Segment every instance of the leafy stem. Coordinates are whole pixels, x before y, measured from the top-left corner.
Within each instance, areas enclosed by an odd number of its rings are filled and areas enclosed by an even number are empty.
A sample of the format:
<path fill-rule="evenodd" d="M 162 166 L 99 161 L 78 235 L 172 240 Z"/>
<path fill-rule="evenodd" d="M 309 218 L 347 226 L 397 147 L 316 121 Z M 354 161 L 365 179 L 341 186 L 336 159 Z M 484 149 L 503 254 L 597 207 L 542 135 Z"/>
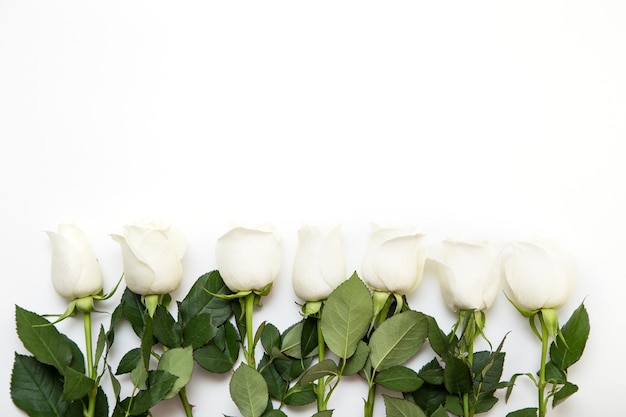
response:
<path fill-rule="evenodd" d="M 545 395 L 545 388 L 547 384 L 546 379 L 546 364 L 548 348 L 549 336 L 548 326 L 546 324 L 542 313 L 539 311 L 538 315 L 541 326 L 541 340 L 542 344 L 541 353 L 541 361 L 539 375 L 539 380 L 537 384 L 538 390 L 539 417 L 545 417 L 547 412 L 547 399 Z"/>
<path fill-rule="evenodd" d="M 365 402 L 364 415 L 366 417 L 373 417 L 374 413 L 374 405 L 377 385 L 374 381 L 374 376 L 372 372 L 372 377 L 368 381 L 369 386 L 368 393 L 368 397 L 366 403 Z"/>
<path fill-rule="evenodd" d="M 97 377 L 97 370 L 94 364 L 93 359 L 92 332 L 91 311 L 83 311 L 83 320 L 85 337 L 86 355 L 87 368 L 86 369 L 89 378 L 95 381 Z M 97 387 L 94 387 L 88 394 L 88 406 L 84 413 L 84 417 L 93 417 L 95 414 L 96 397 L 97 393 Z"/>
<path fill-rule="evenodd" d="M 317 408 L 318 412 L 326 410 L 327 406 L 327 400 L 325 396 L 326 387 L 325 378 L 320 378 L 317 383 L 316 389 L 317 403 Z M 321 310 L 316 321 L 317 332 L 318 342 L 318 361 L 321 362 L 325 359 L 325 344 L 323 334 L 321 328 Z"/>
<path fill-rule="evenodd" d="M 244 349 L 244 353 L 246 360 L 247 364 L 254 369 L 256 369 L 256 364 L 254 350 L 255 346 L 254 345 L 253 318 L 253 313 L 256 295 L 255 293 L 250 293 L 244 297 L 244 313 L 246 326 L 246 330 L 247 340 L 246 345 Z"/>
<path fill-rule="evenodd" d="M 192 408 L 192 407 L 189 402 L 186 393 L 186 387 L 182 387 L 178 394 L 178 395 L 184 408 L 186 417 L 193 417 Z"/>

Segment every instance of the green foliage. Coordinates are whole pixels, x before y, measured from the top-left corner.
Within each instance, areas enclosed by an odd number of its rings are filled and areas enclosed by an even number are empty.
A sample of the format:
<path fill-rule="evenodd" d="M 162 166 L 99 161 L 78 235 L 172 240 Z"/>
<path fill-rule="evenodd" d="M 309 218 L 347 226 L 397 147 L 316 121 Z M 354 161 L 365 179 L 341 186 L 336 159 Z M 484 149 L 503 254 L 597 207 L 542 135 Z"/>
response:
<path fill-rule="evenodd" d="M 233 401 L 243 416 L 244 417 L 254 417 L 261 416 L 267 407 L 269 396 L 267 384 L 261 374 L 254 369 L 242 363 L 233 374 L 229 386 L 230 394 Z"/>
<path fill-rule="evenodd" d="M 386 369 L 378 373 L 375 377 L 374 382 L 391 390 L 402 392 L 408 392 L 417 390 L 424 382 L 417 374 L 414 370 L 400 365 L 398 365 Z"/>
<path fill-rule="evenodd" d="M 357 346 L 355 353 L 347 360 L 343 371 L 343 375 L 352 375 L 358 373 L 365 365 L 370 354 L 371 349 L 364 341 L 360 341 Z"/>
<path fill-rule="evenodd" d="M 581 358 L 589 335 L 590 330 L 589 319 L 587 311 L 582 303 L 572 314 L 570 318 L 562 328 L 560 333 L 562 340 L 557 338 L 552 343 L 550 349 L 550 358 L 557 368 L 564 372 Z"/>
<path fill-rule="evenodd" d="M 230 294 L 231 292 L 224 283 L 218 271 L 214 270 L 199 277 L 183 300 L 178 305 L 179 322 L 183 328 L 195 317 L 204 313 L 211 315 L 213 325 L 218 327 L 225 323 L 232 315 L 232 305 L 230 301 L 221 298 L 215 295 L 222 294 Z"/>
<path fill-rule="evenodd" d="M 11 396 L 15 405 L 26 412 L 30 417 L 65 417 L 70 404 L 63 398 L 63 382 L 58 371 L 52 366 L 44 364 L 33 357 L 16 354 L 11 377 Z"/>
<path fill-rule="evenodd" d="M 31 352 L 38 361 L 55 367 L 62 376 L 65 372 L 65 368 L 69 366 L 72 362 L 73 354 L 69 339 L 58 332 L 55 326 L 51 325 L 49 321 L 35 313 L 26 310 L 16 306 L 15 318 L 16 320 L 17 334 L 27 350 Z"/>
<path fill-rule="evenodd" d="M 342 359 L 346 359 L 353 355 L 359 343 L 363 338 L 368 330 L 373 313 L 373 303 L 369 291 L 357 275 L 353 274 L 351 278 L 345 281 L 330 294 L 323 309 L 321 319 L 321 328 L 326 344 L 331 351 Z"/>
<path fill-rule="evenodd" d="M 506 417 L 537 417 L 538 412 L 538 408 L 525 408 L 507 414 Z"/>
<path fill-rule="evenodd" d="M 67 368 L 65 375 L 63 389 L 63 394 L 66 399 L 71 401 L 80 399 L 87 395 L 96 385 L 96 381 L 88 377 L 81 372 L 76 371 L 71 368 Z"/>
<path fill-rule="evenodd" d="M 425 413 L 414 403 L 407 400 L 387 396 L 383 395 L 387 417 L 427 417 Z"/>
<path fill-rule="evenodd" d="M 301 385 L 308 384 L 317 380 L 317 379 L 332 375 L 338 375 L 339 370 L 335 362 L 330 359 L 326 359 L 314 365 L 305 371 L 298 383 Z"/>
<path fill-rule="evenodd" d="M 163 398 L 164 399 L 168 399 L 173 397 L 190 381 L 192 374 L 194 364 L 192 346 L 188 346 L 184 348 L 176 348 L 165 351 L 159 361 L 157 369 L 165 371 L 177 377 L 177 378 L 173 385 Z"/>
<path fill-rule="evenodd" d="M 457 337 L 454 333 L 446 334 L 439 328 L 435 319 L 431 317 L 427 318 L 429 324 L 428 335 L 431 348 L 439 355 L 439 360 L 435 358 L 421 368 L 417 374 L 425 383 L 409 394 L 415 401 L 429 416 L 446 411 L 456 415 L 465 415 L 465 402 L 470 415 L 486 412 L 498 401 L 494 395 L 495 391 L 505 385 L 500 380 L 503 371 L 505 355 L 502 351 L 504 339 L 495 351 L 472 352 L 472 361 L 469 360 L 469 353 L 465 351 L 473 347 L 472 341 L 480 332 L 476 331 L 478 323 L 472 323 L 478 316 L 472 312 L 461 312 L 455 329 L 459 329 L 461 333 L 461 338 Z"/>
<path fill-rule="evenodd" d="M 415 311 L 411 310 L 398 314 L 384 321 L 375 331 L 371 337 L 369 344 L 371 350 L 370 357 L 374 371 L 381 371 L 403 363 L 411 357 L 415 355 L 424 342 L 428 333 L 428 321 L 424 315 Z"/>
<path fill-rule="evenodd" d="M 465 361 L 456 357 L 452 357 L 447 360 L 444 370 L 444 384 L 448 392 L 452 394 L 461 394 L 468 393 L 472 388 L 472 376 L 469 368 Z"/>

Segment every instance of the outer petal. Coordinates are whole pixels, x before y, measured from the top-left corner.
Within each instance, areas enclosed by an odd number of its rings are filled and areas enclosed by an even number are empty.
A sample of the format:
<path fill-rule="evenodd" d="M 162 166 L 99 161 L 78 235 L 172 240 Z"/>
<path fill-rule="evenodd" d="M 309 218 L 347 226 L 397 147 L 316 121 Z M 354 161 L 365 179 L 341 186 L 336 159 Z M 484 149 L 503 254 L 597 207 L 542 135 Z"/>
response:
<path fill-rule="evenodd" d="M 182 267 L 178 255 L 178 248 L 169 240 L 166 232 L 161 229 L 147 229 L 131 226 L 127 226 L 125 229 L 127 243 L 136 258 L 147 266 L 152 271 L 152 281 L 150 285 L 150 294 L 163 294 L 168 293 L 178 288 L 182 280 Z"/>
<path fill-rule="evenodd" d="M 218 239 L 216 246 L 216 262 L 221 275 L 230 290 L 236 292 L 246 290 L 260 290 L 275 280 L 280 269 L 281 248 L 277 238 L 273 230 L 266 231 L 257 229 L 251 229 L 240 227 L 236 227 Z"/>
<path fill-rule="evenodd" d="M 298 232 L 299 242 L 294 261 L 292 280 L 294 291 L 299 298 L 308 301 L 316 301 L 324 299 L 342 282 L 346 279 L 345 266 L 341 244 L 340 226 L 337 226 L 327 234 L 319 228 L 303 225 Z"/>
<path fill-rule="evenodd" d="M 148 265 L 137 258 L 125 238 L 119 235 L 112 235 L 112 238 L 119 243 L 122 251 L 122 256 L 125 282 L 129 289 L 138 294 L 145 295 L 154 294 L 151 292 L 152 284 L 155 279 L 153 271 Z"/>
<path fill-rule="evenodd" d="M 486 242 L 474 243 L 458 241 L 443 241 L 444 248 L 442 262 L 439 268 L 442 293 L 448 305 L 455 311 L 462 309 L 483 310 L 491 306 L 497 295 L 499 288 L 499 276 L 495 268 L 496 253 L 492 246 Z"/>
<path fill-rule="evenodd" d="M 74 287 L 75 297 L 83 297 L 89 295 L 97 294 L 103 288 L 103 281 L 100 266 L 96 258 L 92 252 L 82 231 L 77 227 L 73 225 L 58 225 L 58 232 L 72 242 L 81 257 L 81 271 L 80 276 Z"/>
<path fill-rule="evenodd" d="M 47 232 L 52 244 L 52 252 L 51 275 L 53 286 L 56 292 L 63 297 L 69 299 L 75 298 L 74 287 L 80 276 L 81 266 L 81 258 L 80 254 L 70 240 L 55 232 Z"/>
<path fill-rule="evenodd" d="M 102 277 L 100 267 L 89 247 L 84 235 L 80 229 L 73 225 L 58 225 L 58 233 L 48 232 L 52 245 L 53 251 L 51 272 L 53 285 L 58 294 L 66 298 L 73 299 L 96 294 L 102 289 Z"/>
<path fill-rule="evenodd" d="M 415 289 L 421 280 L 423 272 L 425 257 L 419 245 L 424 235 L 412 234 L 400 229 L 382 229 L 373 224 L 373 230 L 365 254 L 362 269 L 362 277 L 369 286 L 377 290 L 386 291 L 402 294 L 410 293 Z"/>
<path fill-rule="evenodd" d="M 518 242 L 513 245 L 513 252 L 504 262 L 504 273 L 507 286 L 507 295 L 521 307 L 531 311 L 543 308 L 558 308 L 566 301 L 571 291 L 573 279 L 573 267 L 570 259 L 554 246 L 545 242 Z"/>

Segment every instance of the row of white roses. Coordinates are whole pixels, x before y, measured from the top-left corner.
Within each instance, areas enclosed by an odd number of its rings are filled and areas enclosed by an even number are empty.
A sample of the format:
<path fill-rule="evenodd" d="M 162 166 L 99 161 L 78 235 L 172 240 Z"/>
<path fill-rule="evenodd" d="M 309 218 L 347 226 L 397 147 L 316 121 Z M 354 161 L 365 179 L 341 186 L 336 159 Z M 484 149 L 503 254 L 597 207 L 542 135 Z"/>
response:
<path fill-rule="evenodd" d="M 514 242 L 501 249 L 488 242 L 443 241 L 435 255 L 429 255 L 432 251 L 424 245 L 424 236 L 404 229 L 373 227 L 363 260 L 360 276 L 374 290 L 404 295 L 414 291 L 422 279 L 425 261 L 429 258 L 436 262 L 443 297 L 452 310 L 483 310 L 491 306 L 500 290 L 500 283 L 504 282 L 504 292 L 518 307 L 530 311 L 560 307 L 567 299 L 572 287 L 574 271 L 571 257 L 548 241 Z M 159 222 L 148 222 L 124 226 L 122 235 L 111 235 L 121 246 L 125 281 L 128 288 L 140 295 L 165 294 L 174 291 L 181 283 L 183 272 L 181 260 L 186 248 L 185 239 L 177 229 Z M 215 256 L 217 267 L 226 285 L 233 292 L 261 290 L 274 282 L 280 270 L 281 246 L 273 226 L 255 228 L 235 227 L 217 240 Z M 298 245 L 294 261 L 292 277 L 295 294 L 305 301 L 323 300 L 347 277 L 339 225 L 329 230 L 305 225 L 298 232 Z M 103 282 L 100 267 L 81 230 L 73 225 L 59 225 L 57 232 L 48 232 L 52 242 L 52 279 L 55 290 L 63 297 L 72 300 L 95 295 L 102 292 Z"/>

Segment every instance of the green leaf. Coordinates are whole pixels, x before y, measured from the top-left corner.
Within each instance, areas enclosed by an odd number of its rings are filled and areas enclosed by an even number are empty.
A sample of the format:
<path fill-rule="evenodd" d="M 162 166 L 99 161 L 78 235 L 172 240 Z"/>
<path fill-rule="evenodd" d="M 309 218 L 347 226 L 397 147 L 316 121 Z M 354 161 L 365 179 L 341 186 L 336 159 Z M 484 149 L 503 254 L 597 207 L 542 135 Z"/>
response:
<path fill-rule="evenodd" d="M 314 414 L 312 417 L 332 417 L 333 413 L 333 410 L 322 410 L 324 411 L 320 411 Z"/>
<path fill-rule="evenodd" d="M 357 348 L 355 352 L 351 357 L 347 359 L 346 364 L 343 370 L 343 375 L 353 375 L 359 372 L 365 365 L 370 353 L 370 349 L 368 345 L 363 341 L 359 341 Z"/>
<path fill-rule="evenodd" d="M 158 370 L 156 371 L 149 371 L 149 379 L 148 377 L 149 387 L 147 390 L 140 391 L 133 399 L 130 411 L 131 411 L 131 415 L 141 414 L 146 412 L 155 405 L 162 400 L 172 387 L 177 377 L 165 371 Z"/>
<path fill-rule="evenodd" d="M 339 371 L 335 362 L 330 359 L 326 359 L 318 363 L 307 369 L 298 382 L 299 385 L 306 385 L 326 376 L 333 375 L 337 375 Z"/>
<path fill-rule="evenodd" d="M 193 352 L 191 345 L 184 348 L 176 348 L 165 351 L 158 362 L 157 370 L 162 370 L 177 377 L 177 378 L 170 390 L 165 394 L 164 399 L 168 399 L 176 396 L 181 389 L 190 381 L 194 365 Z"/>
<path fill-rule="evenodd" d="M 141 352 L 140 348 L 134 348 L 125 354 L 121 359 L 116 370 L 115 374 L 118 375 L 124 374 L 130 372 L 136 368 L 141 358 Z"/>
<path fill-rule="evenodd" d="M 483 394 L 479 398 L 475 405 L 475 413 L 484 413 L 488 411 L 498 402 L 498 398 L 493 395 L 489 394 L 488 395 Z M 470 405 L 474 403 L 474 401 L 470 401 Z"/>
<path fill-rule="evenodd" d="M 109 417 L 109 409 L 108 400 L 106 395 L 101 387 L 98 387 L 96 398 L 96 404 L 94 417 Z"/>
<path fill-rule="evenodd" d="M 568 382 L 562 387 L 554 394 L 552 407 L 555 407 L 561 403 L 570 396 L 578 391 L 578 386 L 569 382 Z"/>
<path fill-rule="evenodd" d="M 317 327 L 319 324 L 319 319 L 312 317 L 308 317 L 304 319 L 301 337 L 301 352 L 303 357 L 307 357 L 311 355 L 317 353 L 318 342 L 318 338 Z"/>
<path fill-rule="evenodd" d="M 149 362 L 151 357 L 152 351 L 152 346 L 154 345 L 153 328 L 153 321 L 151 317 L 146 313 L 145 322 L 145 328 L 143 329 L 143 333 L 141 337 L 140 349 L 141 353 L 141 358 L 144 364 L 146 370 L 149 369 Z"/>
<path fill-rule="evenodd" d="M 218 328 L 217 334 L 207 345 L 199 349 L 194 352 L 194 358 L 198 363 L 202 367 L 209 371 L 217 373 L 223 373 L 232 369 L 239 355 L 239 341 L 237 331 L 229 321 Z"/>
<path fill-rule="evenodd" d="M 447 395 L 445 401 L 444 409 L 458 416 L 464 416 L 463 406 L 460 395 Z"/>
<path fill-rule="evenodd" d="M 72 401 L 81 399 L 91 391 L 95 386 L 95 381 L 85 375 L 70 368 L 67 368 L 64 380 L 63 394 L 66 399 Z"/>
<path fill-rule="evenodd" d="M 130 322 L 135 333 L 141 338 L 145 324 L 146 311 L 145 307 L 141 301 L 141 296 L 131 291 L 130 289 L 126 288 L 121 298 L 122 312 L 123 316 Z"/>
<path fill-rule="evenodd" d="M 296 385 L 289 389 L 283 400 L 285 404 L 295 406 L 309 404 L 315 401 L 317 397 L 312 384 L 306 385 Z"/>
<path fill-rule="evenodd" d="M 106 333 L 103 326 L 101 324 L 96 344 L 96 349 L 94 359 L 94 363 L 97 364 L 99 363 L 102 356 L 104 352 L 104 350 L 106 346 Z M 84 373 L 84 369 L 80 372 Z"/>
<path fill-rule="evenodd" d="M 280 410 L 269 410 L 268 412 L 263 414 L 263 417 L 287 417 L 287 414 Z"/>
<path fill-rule="evenodd" d="M 285 381 L 291 381 L 295 379 L 300 377 L 307 368 L 311 362 L 313 358 L 307 358 L 303 359 L 290 359 L 286 360 L 280 359 L 275 359 L 273 363 L 281 376 Z"/>
<path fill-rule="evenodd" d="M 437 323 L 435 318 L 431 316 L 426 316 L 428 321 L 428 337 L 429 343 L 432 349 L 439 357 L 444 358 L 450 353 L 450 340 L 448 336 L 440 329 Z"/>
<path fill-rule="evenodd" d="M 210 314 L 214 326 L 219 327 L 231 317 L 232 313 L 231 303 L 227 300 L 222 299 L 211 294 L 231 294 L 231 292 L 224 283 L 218 271 L 216 270 L 199 277 L 183 300 L 184 301 L 178 303 L 179 322 L 184 328 L 189 321 L 198 315 L 204 313 Z"/>
<path fill-rule="evenodd" d="M 505 357 L 505 352 L 494 352 L 494 353 L 483 351 L 481 352 L 475 352 L 474 355 L 472 367 L 472 371 L 475 376 L 474 381 L 474 386 L 477 390 L 480 385 L 480 393 L 492 392 L 496 390 L 499 384 L 502 375 Z"/>
<path fill-rule="evenodd" d="M 301 346 L 302 332 L 304 322 L 303 320 L 287 328 L 283 333 L 281 340 L 281 352 L 285 353 L 285 354 L 298 359 L 302 358 Z"/>
<path fill-rule="evenodd" d="M 29 356 L 15 354 L 15 358 L 11 378 L 11 397 L 15 405 L 26 412 L 30 417 L 65 417 L 68 410 L 68 402 L 63 400 L 63 386 L 62 379 L 54 367 L 46 365 Z"/>
<path fill-rule="evenodd" d="M 431 417 L 449 417 L 448 413 L 447 413 L 443 407 L 444 406 L 438 406 L 440 407 L 436 409 L 435 412 L 431 414 Z"/>
<path fill-rule="evenodd" d="M 549 381 L 553 383 L 560 384 L 565 384 L 567 381 L 567 377 L 564 371 L 563 371 L 551 361 L 546 363 L 545 371 L 545 375 L 546 381 Z"/>
<path fill-rule="evenodd" d="M 193 353 L 193 357 L 199 365 L 210 372 L 219 373 L 225 373 L 232 369 L 235 361 L 232 358 L 228 353 L 221 350 L 214 344 L 209 344 L 197 350 Z"/>
<path fill-rule="evenodd" d="M 337 287 L 329 296 L 322 311 L 321 320 L 321 328 L 323 336 L 328 347 L 332 352 L 341 358 L 346 359 L 353 355 L 359 342 L 366 334 L 373 315 L 373 302 L 369 291 L 365 285 L 355 273 L 352 277 Z"/>
<path fill-rule="evenodd" d="M 445 403 L 448 394 L 443 385 L 435 385 L 427 383 L 424 383 L 420 388 L 412 393 L 413 398 L 416 404 L 429 415 L 431 415 L 440 407 Z"/>
<path fill-rule="evenodd" d="M 386 417 L 427 417 L 427 415 L 414 403 L 410 401 L 398 398 L 390 397 L 386 395 L 383 395 L 386 413 Z"/>
<path fill-rule="evenodd" d="M 444 370 L 444 383 L 448 392 L 452 394 L 460 394 L 469 393 L 472 389 L 472 380 L 470 370 L 466 363 L 461 359 L 454 357 L 449 357 Z"/>
<path fill-rule="evenodd" d="M 49 321 L 35 313 L 26 310 L 16 305 L 15 317 L 17 328 L 17 334 L 27 350 L 31 352 L 39 362 L 53 366 L 63 375 L 65 371 L 65 368 L 71 364 L 73 355 L 71 346 L 68 338 L 60 333 Z"/>
<path fill-rule="evenodd" d="M 382 371 L 375 376 L 374 382 L 391 390 L 402 392 L 408 392 L 417 390 L 424 382 L 413 369 L 398 365 L 389 368 Z"/>
<path fill-rule="evenodd" d="M 81 350 L 76 343 L 67 337 L 68 336 L 63 335 L 66 341 L 69 346 L 72 353 L 72 359 L 68 367 L 76 371 L 81 373 L 85 373 L 85 360 Z"/>
<path fill-rule="evenodd" d="M 415 355 L 424 342 L 428 333 L 428 321 L 424 315 L 411 309 L 402 313 L 396 315 L 384 321 L 375 331 L 371 336 L 369 344 L 371 351 L 370 356 L 372 364 L 374 370 L 382 371 L 393 366 L 402 364 L 414 355 Z"/>
<path fill-rule="evenodd" d="M 278 400 L 282 400 L 288 388 L 288 384 L 280 375 L 273 363 L 270 362 L 269 356 L 265 353 L 259 364 L 260 372 L 267 384 L 270 397 Z"/>
<path fill-rule="evenodd" d="M 158 305 L 153 316 L 153 333 L 157 340 L 169 348 L 181 347 L 181 330 L 179 325 L 174 319 L 167 309 L 162 305 Z"/>
<path fill-rule="evenodd" d="M 183 329 L 183 346 L 192 346 L 194 350 L 207 344 L 217 333 L 217 328 L 213 326 L 210 315 L 202 313 L 191 319 Z"/>
<path fill-rule="evenodd" d="M 561 334 L 565 341 L 557 340 L 553 341 L 550 348 L 550 358 L 553 363 L 565 372 L 569 367 L 580 359 L 582 355 L 589 335 L 590 329 L 588 313 L 582 303 L 573 313 L 561 330 Z"/>
<path fill-rule="evenodd" d="M 443 384 L 444 380 L 444 373 L 443 369 L 435 357 L 430 362 L 423 366 L 418 373 L 418 376 L 426 382 L 430 384 L 437 385 Z"/>
<path fill-rule="evenodd" d="M 537 417 L 538 413 L 538 409 L 536 408 L 526 408 L 518 410 L 517 410 L 507 414 L 506 417 Z"/>
<path fill-rule="evenodd" d="M 261 343 L 266 353 L 271 356 L 276 348 L 280 348 L 281 339 L 279 330 L 271 323 L 267 323 L 263 330 L 261 337 Z"/>
<path fill-rule="evenodd" d="M 244 417 L 254 417 L 261 416 L 266 409 L 269 399 L 269 395 L 267 385 L 262 375 L 252 368 L 245 364 L 241 364 L 233 374 L 229 386 L 230 394 L 233 401 Z"/>

